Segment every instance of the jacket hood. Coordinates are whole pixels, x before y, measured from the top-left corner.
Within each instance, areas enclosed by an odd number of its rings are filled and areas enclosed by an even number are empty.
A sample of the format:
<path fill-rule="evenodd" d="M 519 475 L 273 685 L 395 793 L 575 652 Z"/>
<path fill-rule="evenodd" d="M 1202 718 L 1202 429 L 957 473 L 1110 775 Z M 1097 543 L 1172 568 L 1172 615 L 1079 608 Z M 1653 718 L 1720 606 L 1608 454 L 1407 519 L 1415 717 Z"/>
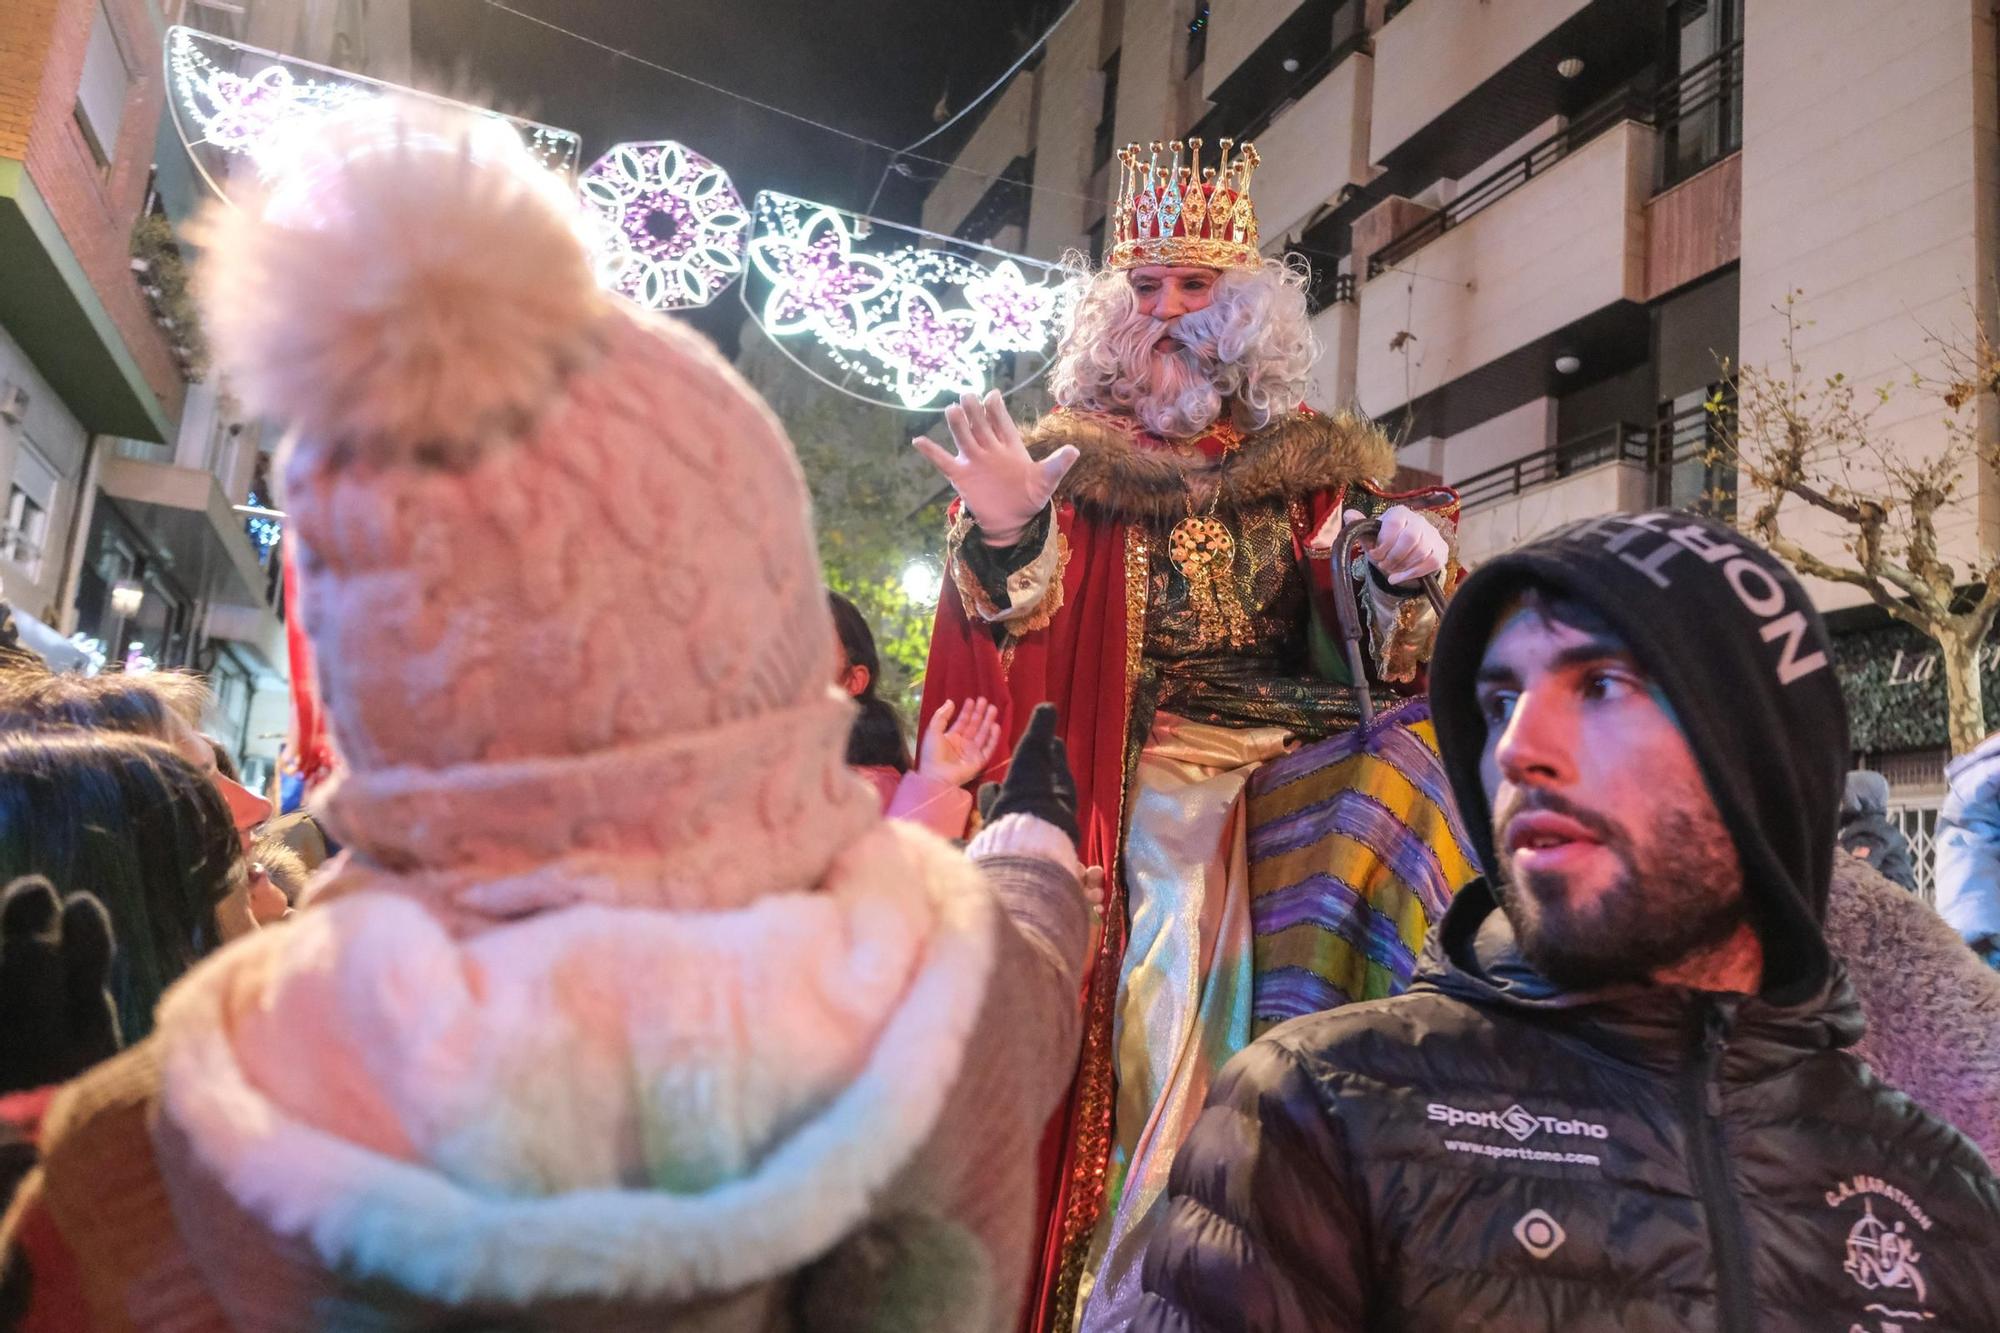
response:
<path fill-rule="evenodd" d="M 1863 813 L 1885 813 L 1888 808 L 1890 789 L 1887 780 L 1881 773 L 1868 770 L 1856 770 L 1846 774 L 1840 811 L 1843 817 Z"/>
<path fill-rule="evenodd" d="M 1840 797 L 1850 755 L 1845 709 L 1825 625 L 1797 580 L 1767 551 L 1728 527 L 1686 512 L 1608 515 L 1570 525 L 1501 555 L 1474 572 L 1456 591 L 1440 626 L 1431 665 L 1430 696 L 1441 755 L 1469 835 L 1488 875 L 1497 874 L 1492 822 L 1480 769 L 1488 728 L 1476 694 L 1477 672 L 1499 619 L 1527 587 L 1579 602 L 1602 618 L 1657 687 L 1685 739 L 1741 861 L 1751 920 L 1763 947 L 1763 993 L 1779 1003 L 1804 1002 L 1820 991 L 1831 964 L 1821 925 L 1831 878 Z"/>
<path fill-rule="evenodd" d="M 1667 1070 L 1685 1063 L 1700 1030 L 1698 1011 L 1705 1004 L 1725 1004 L 1732 1012 L 1730 1043 L 1738 1056 L 1783 1063 L 1817 1051 L 1851 1047 L 1865 1031 L 1862 1010 L 1843 969 L 1836 961 L 1813 994 L 1779 1004 L 1760 996 L 1718 996 L 1677 987 L 1635 984 L 1585 991 L 1566 990 L 1537 973 L 1520 952 L 1512 928 L 1486 879 L 1460 890 L 1432 935 L 1417 973 L 1416 984 L 1483 1007 L 1503 1007 L 1531 1016 L 1569 1015 L 1591 1043 L 1631 1063 Z"/>
<path fill-rule="evenodd" d="M 724 911 L 677 912 L 584 904 L 455 939 L 419 901 L 387 893 L 354 893 L 221 952 L 172 989 L 160 1010 L 161 1116 L 197 1172 L 274 1235 L 302 1243 L 342 1281 L 383 1285 L 431 1301 L 525 1307 L 568 1300 L 692 1302 L 792 1273 L 868 1221 L 871 1205 L 930 1135 L 955 1080 L 992 971 L 997 914 L 975 867 L 928 833 L 885 822 L 844 851 L 820 885 Z"/>

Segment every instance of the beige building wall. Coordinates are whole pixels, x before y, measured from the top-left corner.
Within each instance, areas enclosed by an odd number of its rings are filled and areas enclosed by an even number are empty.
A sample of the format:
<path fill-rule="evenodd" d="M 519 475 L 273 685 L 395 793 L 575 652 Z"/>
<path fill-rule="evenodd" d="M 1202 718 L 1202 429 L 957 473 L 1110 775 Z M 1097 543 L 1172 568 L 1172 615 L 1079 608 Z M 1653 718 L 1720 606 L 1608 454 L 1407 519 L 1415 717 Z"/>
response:
<path fill-rule="evenodd" d="M 1556 399 L 1542 396 L 1449 438 L 1444 442 L 1441 471 L 1445 482 L 1453 485 L 1485 471 L 1552 448 L 1557 444 L 1558 413 Z"/>
<path fill-rule="evenodd" d="M 1937 399 L 1906 387 L 1913 372 L 1935 372 L 1940 362 L 1925 341 L 1927 331 L 1965 336 L 1975 315 L 1993 321 L 1996 188 L 1995 37 L 1989 0 L 1753 0 L 1746 8 L 1740 358 L 1748 365 L 1782 366 L 1785 293 L 1801 291 L 1796 351 L 1809 383 L 1840 372 L 1865 391 L 1884 384 L 1904 384 L 1874 418 L 1884 437 L 1908 457 L 1932 456 L 1945 443 Z M 1965 501 L 1945 525 L 1946 555 L 1963 566 L 1992 546 L 1997 495 L 1989 478 L 1967 484 Z M 1840 553 L 1840 533 L 1831 525 L 1809 528 L 1810 542 L 1829 557 Z M 1861 600 L 1845 588 L 1815 587 L 1821 605 L 1840 606 Z"/>
<path fill-rule="evenodd" d="M 26 393 L 25 409 L 18 424 L 0 418 L 0 505 L 9 501 L 13 480 L 37 475 L 37 464 L 45 464 L 55 479 L 53 503 L 46 516 L 41 561 L 21 564 L 12 559 L 13 543 L 0 543 L 0 592 L 10 604 L 59 629 L 67 611 L 60 595 L 71 555 L 70 536 L 76 524 L 76 509 L 88 481 L 84 476 L 89 434 L 5 329 L 0 329 L 0 394 L 12 389 Z M 6 512 L 0 509 L 0 528 L 5 526 Z"/>
<path fill-rule="evenodd" d="M 1319 412 L 1334 412 L 1354 406 L 1356 364 L 1359 327 L 1359 309 L 1354 301 L 1333 302 L 1311 318 L 1311 327 L 1320 347 L 1320 357 L 1314 368 L 1306 398 L 1307 404 Z"/>
<path fill-rule="evenodd" d="M 1544 173 L 1362 285 L 1357 396 L 1364 411 L 1379 416 L 1618 300 L 1642 300 L 1645 276 L 1645 209 L 1653 174 L 1653 130 L 1627 122 L 1578 150 Z"/>
<path fill-rule="evenodd" d="M 1030 71 L 1017 76 L 996 98 L 970 140 L 953 161 L 967 170 L 945 173 L 925 201 L 921 221 L 924 228 L 943 233 L 954 233 L 970 211 L 1014 159 L 1030 151 L 1033 143 L 1033 119 L 1037 90 L 1037 76 Z"/>
<path fill-rule="evenodd" d="M 1090 189 L 1094 171 L 1090 160 L 1102 94 L 1101 65 L 1110 48 L 1102 41 L 1105 0 L 1082 0 L 1049 38 L 1040 76 L 1044 94 L 1035 134 L 1036 176 L 1026 243 L 1027 253 L 1050 260 L 1086 243 L 1088 229 L 1105 214 L 1102 205 L 1093 202 Z"/>
<path fill-rule="evenodd" d="M 1363 185 L 1371 175 L 1368 153 L 1370 101 L 1372 96 L 1374 63 L 1366 54 L 1350 55 L 1274 121 L 1255 143 L 1263 161 L 1253 182 L 1261 232 L 1267 241 L 1275 242 L 1291 229 L 1303 224 L 1348 185 Z"/>
<path fill-rule="evenodd" d="M 1212 97 L 1222 83 L 1298 6 L 1299 0 L 1212 0 L 1205 59 L 1201 71 L 1203 96 Z"/>
<path fill-rule="evenodd" d="M 1120 75 L 1115 144 L 1171 140 L 1183 134 L 1189 125 L 1182 120 L 1181 82 L 1186 72 L 1186 19 L 1177 17 L 1185 10 L 1184 0 L 1126 0 L 1120 44 Z"/>
<path fill-rule="evenodd" d="M 1416 0 L 1375 34 L 1376 92 L 1372 128 L 1372 160 L 1377 162 L 1569 18 L 1587 7 L 1591 0 Z"/>
<path fill-rule="evenodd" d="M 1460 560 L 1474 567 L 1514 547 L 1571 522 L 1609 513 L 1647 509 L 1651 502 L 1651 480 L 1645 467 L 1636 463 L 1612 462 L 1522 492 L 1519 496 L 1462 511 L 1459 526 Z"/>

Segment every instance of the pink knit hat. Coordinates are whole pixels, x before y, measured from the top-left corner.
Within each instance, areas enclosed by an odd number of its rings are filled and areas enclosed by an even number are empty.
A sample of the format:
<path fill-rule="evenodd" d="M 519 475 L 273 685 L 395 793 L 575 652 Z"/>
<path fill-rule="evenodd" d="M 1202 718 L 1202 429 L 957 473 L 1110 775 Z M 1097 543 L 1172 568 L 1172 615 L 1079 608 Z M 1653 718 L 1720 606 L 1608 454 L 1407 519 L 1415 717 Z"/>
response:
<path fill-rule="evenodd" d="M 299 167 L 258 210 L 215 213 L 204 228 L 203 298 L 219 364 L 249 408 L 292 428 L 281 478 L 322 692 L 346 772 L 321 798 L 331 830 L 356 852 L 350 875 L 496 917 L 581 901 L 718 908 L 817 882 L 839 851 L 878 819 L 872 796 L 842 762 L 852 705 L 830 685 L 833 635 L 799 467 L 775 417 L 705 340 L 682 326 L 642 314 L 599 291 L 569 193 L 499 123 L 400 105 L 354 114 L 304 147 Z"/>

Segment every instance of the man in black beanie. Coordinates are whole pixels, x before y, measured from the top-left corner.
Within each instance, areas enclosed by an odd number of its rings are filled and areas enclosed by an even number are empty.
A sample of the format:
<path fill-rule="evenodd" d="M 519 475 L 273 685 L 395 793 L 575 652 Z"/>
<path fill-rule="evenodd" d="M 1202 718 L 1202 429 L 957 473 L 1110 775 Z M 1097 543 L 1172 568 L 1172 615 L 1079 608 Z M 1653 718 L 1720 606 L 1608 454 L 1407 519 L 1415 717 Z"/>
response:
<path fill-rule="evenodd" d="M 1141 1330 L 1789 1330 L 1992 1329 L 2000 1325 L 2000 1184 L 1970 1141 L 1884 1085 L 1848 1051 L 1863 1028 L 1854 995 L 1822 934 L 1848 740 L 1826 631 L 1802 589 L 1770 554 L 1725 526 L 1661 511 L 1577 523 L 1491 562 L 1460 587 L 1440 630 L 1430 689 L 1439 742 L 1461 814 L 1490 877 L 1461 891 L 1433 937 L 1418 983 L 1407 995 L 1302 1018 L 1277 1028 L 1226 1067 L 1173 1170 L 1169 1218 L 1147 1253 Z"/>

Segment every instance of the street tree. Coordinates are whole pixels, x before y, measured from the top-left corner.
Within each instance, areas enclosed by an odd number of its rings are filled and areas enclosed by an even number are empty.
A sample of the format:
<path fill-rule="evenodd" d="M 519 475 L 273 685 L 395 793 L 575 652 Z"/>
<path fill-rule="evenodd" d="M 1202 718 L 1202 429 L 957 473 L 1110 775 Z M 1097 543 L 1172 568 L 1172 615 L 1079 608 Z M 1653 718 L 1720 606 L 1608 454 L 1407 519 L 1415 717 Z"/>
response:
<path fill-rule="evenodd" d="M 1945 555 L 1941 527 L 1973 518 L 1979 478 L 2000 475 L 2000 452 L 1992 428 L 1996 392 L 2000 392 L 2000 350 L 1976 316 L 1968 333 L 1928 336 L 1930 370 L 1913 370 L 1907 382 L 1862 391 L 1843 374 L 1807 376 L 1795 350 L 1802 292 L 1793 291 L 1779 310 L 1785 320 L 1782 366 L 1736 367 L 1734 405 L 1719 391 L 1707 404 L 1717 424 L 1714 461 L 1734 463 L 1738 475 L 1739 523 L 1801 574 L 1862 590 L 1877 607 L 1936 642 L 1946 692 L 1948 743 L 1953 754 L 1964 754 L 1988 734 L 1980 680 L 1980 652 L 2000 610 L 2000 553 L 1984 548 L 1972 566 L 1960 565 Z M 1924 395 L 1940 408 L 1943 447 L 1917 452 L 1902 447 L 1877 423 L 1878 415 L 1900 392 Z M 1831 529 L 1832 542 L 1814 539 Z"/>

